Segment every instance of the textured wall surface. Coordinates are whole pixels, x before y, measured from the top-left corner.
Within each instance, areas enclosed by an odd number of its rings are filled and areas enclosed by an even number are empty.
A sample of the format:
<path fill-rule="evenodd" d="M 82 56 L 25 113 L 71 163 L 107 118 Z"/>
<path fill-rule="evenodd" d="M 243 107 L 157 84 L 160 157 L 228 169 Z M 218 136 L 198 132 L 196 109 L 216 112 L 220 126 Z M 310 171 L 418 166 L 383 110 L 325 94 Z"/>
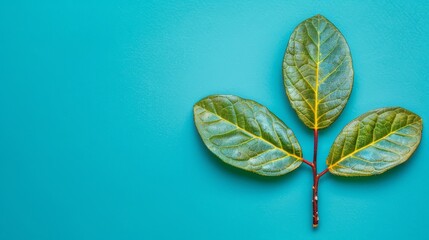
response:
<path fill-rule="evenodd" d="M 323 170 L 330 146 L 341 129 L 350 121 L 362 113 L 379 107 L 402 106 L 420 115 L 426 124 L 429 120 L 428 96 L 429 82 L 429 4 L 425 1 L 384 0 L 380 1 L 323 0 L 223 1 L 86 1 L 1 1 L 0 6 L 0 239 L 294 239 L 427 239 L 429 190 L 428 186 L 429 156 L 427 127 L 423 133 L 422 144 L 408 162 L 380 176 L 359 179 L 335 177 L 328 174 L 321 179 L 319 193 L 320 225 L 315 231 L 311 225 L 311 170 L 305 165 L 285 176 L 274 178 L 262 177 L 227 166 L 207 150 L 198 135 L 193 122 L 192 107 L 195 102 L 209 94 L 234 94 L 255 100 L 265 105 L 294 130 L 306 158 L 312 158 L 312 132 L 302 124 L 289 104 L 283 88 L 281 69 L 283 54 L 292 31 L 302 20 L 320 13 L 333 22 L 343 33 L 351 49 L 355 74 L 354 89 L 343 113 L 334 124 L 320 132 L 319 169 Z"/>

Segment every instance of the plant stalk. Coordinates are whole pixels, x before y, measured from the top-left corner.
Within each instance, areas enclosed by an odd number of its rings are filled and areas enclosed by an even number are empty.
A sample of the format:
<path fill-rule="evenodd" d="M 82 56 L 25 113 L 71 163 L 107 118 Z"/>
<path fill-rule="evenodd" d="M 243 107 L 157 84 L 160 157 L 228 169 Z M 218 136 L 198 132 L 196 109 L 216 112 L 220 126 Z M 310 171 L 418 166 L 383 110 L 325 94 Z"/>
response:
<path fill-rule="evenodd" d="M 319 177 L 317 174 L 317 160 L 318 140 L 318 129 L 314 129 L 314 150 L 312 167 L 313 175 L 313 188 L 312 186 L 313 194 L 312 200 L 313 210 L 313 226 L 315 229 L 318 225 L 319 220 L 318 207 L 318 185 Z"/>
<path fill-rule="evenodd" d="M 327 168 L 321 172 L 322 173 L 317 174 L 317 159 L 318 139 L 318 131 L 316 128 L 314 131 L 314 149 L 313 162 L 311 163 L 307 161 L 308 165 L 312 167 L 313 177 L 313 188 L 312 186 L 313 194 L 312 200 L 313 210 L 313 226 L 315 229 L 318 225 L 319 220 L 318 205 L 318 190 L 319 180 L 324 174 L 328 172 L 328 168 Z"/>
<path fill-rule="evenodd" d="M 317 173 L 317 160 L 318 138 L 318 131 L 316 128 L 314 131 L 314 149 L 313 162 L 311 162 L 302 158 L 301 160 L 312 168 L 313 178 L 313 185 L 312 190 L 313 194 L 312 198 L 313 214 L 313 226 L 315 229 L 318 225 L 319 220 L 318 205 L 318 189 L 319 181 L 320 177 L 321 177 L 328 172 L 328 168 L 327 168 L 318 174 Z"/>

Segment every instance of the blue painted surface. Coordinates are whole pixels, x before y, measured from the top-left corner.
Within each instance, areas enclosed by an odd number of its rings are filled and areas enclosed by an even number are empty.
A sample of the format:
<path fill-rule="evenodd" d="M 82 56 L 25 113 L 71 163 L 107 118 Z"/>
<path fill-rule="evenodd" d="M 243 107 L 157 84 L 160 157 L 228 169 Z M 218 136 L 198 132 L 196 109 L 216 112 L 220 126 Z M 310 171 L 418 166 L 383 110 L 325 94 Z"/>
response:
<path fill-rule="evenodd" d="M 193 124 L 192 105 L 201 98 L 214 93 L 234 94 L 255 100 L 267 106 L 295 131 L 307 158 L 312 158 L 312 132 L 301 123 L 291 108 L 284 93 L 281 72 L 282 57 L 291 32 L 299 22 L 318 13 L 323 14 L 339 28 L 347 39 L 353 55 L 355 74 L 355 85 L 349 102 L 340 118 L 329 128 L 320 132 L 319 169 L 324 168 L 324 160 L 335 137 L 346 123 L 368 110 L 386 106 L 403 106 L 421 115 L 425 122 L 429 121 L 428 99 L 429 5 L 425 0 L 417 1 L 352 1 L 346 0 L 314 1 L 206 1 L 197 1 L 48 1 L 1 1 L 0 9 L 0 239 L 294 239 L 427 239 L 429 190 L 428 186 L 429 156 L 427 129 L 424 130 L 422 143 L 410 161 L 381 176 L 361 179 L 346 179 L 329 175 L 322 178 L 320 185 L 320 227 L 314 231 L 311 226 L 311 171 L 304 165 L 294 172 L 280 178 L 264 178 L 227 166 L 217 159 L 204 147 Z"/>

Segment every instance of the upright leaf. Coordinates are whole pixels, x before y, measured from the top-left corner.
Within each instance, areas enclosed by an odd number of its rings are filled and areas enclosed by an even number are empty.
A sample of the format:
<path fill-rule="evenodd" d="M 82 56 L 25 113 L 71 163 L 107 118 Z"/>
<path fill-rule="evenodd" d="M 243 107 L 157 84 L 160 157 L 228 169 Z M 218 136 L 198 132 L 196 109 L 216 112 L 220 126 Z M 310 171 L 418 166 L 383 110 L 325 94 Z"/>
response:
<path fill-rule="evenodd" d="M 194 105 L 194 118 L 199 134 L 208 148 L 215 154 L 225 162 L 236 167 L 257 173 L 261 175 L 274 176 L 285 174 L 297 168 L 301 163 L 302 152 L 299 143 L 291 130 L 272 113 L 265 107 L 253 101 L 230 95 L 214 95 L 205 98 Z"/>
<path fill-rule="evenodd" d="M 331 149 L 327 160 L 327 164 L 330 172 L 337 175 L 348 176 L 366 176 L 380 174 L 402 163 L 408 159 L 420 143 L 422 132 L 422 119 L 417 115 L 405 109 L 398 107 L 393 108 L 383 108 L 371 111 L 362 115 L 351 122 L 344 128 L 336 139 Z"/>
<path fill-rule="evenodd" d="M 283 63 L 283 72 L 285 89 L 292 106 L 306 126 L 313 129 L 320 129 L 325 128 L 335 121 L 345 106 L 350 95 L 353 83 L 353 74 L 352 61 L 349 48 L 343 36 L 335 26 L 323 16 L 318 15 L 304 21 L 296 27 L 289 41 Z"/>

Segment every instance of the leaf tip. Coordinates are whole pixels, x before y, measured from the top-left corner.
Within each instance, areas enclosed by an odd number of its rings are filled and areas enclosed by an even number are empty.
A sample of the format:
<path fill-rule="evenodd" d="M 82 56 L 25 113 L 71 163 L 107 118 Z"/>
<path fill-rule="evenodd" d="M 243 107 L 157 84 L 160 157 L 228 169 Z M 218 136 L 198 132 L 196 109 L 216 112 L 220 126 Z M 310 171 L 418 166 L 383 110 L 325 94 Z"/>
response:
<path fill-rule="evenodd" d="M 322 16 L 324 15 L 318 14 L 314 16 L 313 17 L 313 18 L 320 19 L 325 19 L 326 21 L 326 17 Z"/>

